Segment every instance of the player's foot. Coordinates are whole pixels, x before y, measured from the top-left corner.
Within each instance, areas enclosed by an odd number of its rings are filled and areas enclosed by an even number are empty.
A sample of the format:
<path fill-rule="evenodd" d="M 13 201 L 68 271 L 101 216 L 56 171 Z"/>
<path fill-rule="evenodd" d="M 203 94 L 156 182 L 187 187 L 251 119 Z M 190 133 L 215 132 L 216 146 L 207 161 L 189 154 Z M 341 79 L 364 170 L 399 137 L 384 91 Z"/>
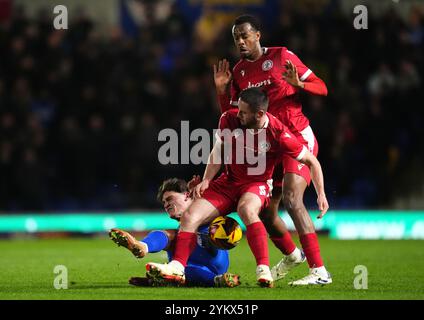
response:
<path fill-rule="evenodd" d="M 332 281 L 331 274 L 324 269 L 323 271 L 319 272 L 318 268 L 313 268 L 311 269 L 310 270 L 310 274 L 301 279 L 295 281 L 289 282 L 289 285 L 294 286 L 316 285 L 326 285 L 332 283 Z"/>
<path fill-rule="evenodd" d="M 173 286 L 177 286 L 180 284 L 164 279 L 155 279 L 147 277 L 131 277 L 129 280 L 129 284 L 136 286 L 145 287 L 162 287 Z"/>
<path fill-rule="evenodd" d="M 292 255 L 292 254 L 284 257 L 278 264 L 271 269 L 271 273 L 274 281 L 276 281 L 284 278 L 288 273 L 290 271 L 297 266 L 306 261 L 306 259 L 305 255 L 303 251 L 299 250 L 300 255 Z"/>
<path fill-rule="evenodd" d="M 273 280 L 269 266 L 265 265 L 258 265 L 256 269 L 256 273 L 257 281 L 258 285 L 262 287 L 267 287 L 271 288 L 274 286 L 273 281 Z"/>
<path fill-rule="evenodd" d="M 240 276 L 235 274 L 228 273 L 224 273 L 215 277 L 214 282 L 215 280 L 215 285 L 218 287 L 235 287 L 240 285 L 241 283 L 239 279 L 240 279 Z"/>
<path fill-rule="evenodd" d="M 146 276 L 149 278 L 160 281 L 162 279 L 167 281 L 182 284 L 186 283 L 185 282 L 184 267 L 180 263 L 176 261 L 172 261 L 166 264 L 154 263 L 150 263 L 146 264 Z"/>
<path fill-rule="evenodd" d="M 109 236 L 113 242 L 114 242 L 119 245 L 117 246 L 122 246 L 126 248 L 132 252 L 135 257 L 139 258 L 143 258 L 147 253 L 147 249 L 146 245 L 142 243 L 133 237 L 132 235 L 125 231 L 115 228 L 110 230 L 109 235 Z"/>
<path fill-rule="evenodd" d="M 131 277 L 129 280 L 129 284 L 136 286 L 147 287 L 152 287 L 153 285 L 153 279 L 145 277 Z"/>

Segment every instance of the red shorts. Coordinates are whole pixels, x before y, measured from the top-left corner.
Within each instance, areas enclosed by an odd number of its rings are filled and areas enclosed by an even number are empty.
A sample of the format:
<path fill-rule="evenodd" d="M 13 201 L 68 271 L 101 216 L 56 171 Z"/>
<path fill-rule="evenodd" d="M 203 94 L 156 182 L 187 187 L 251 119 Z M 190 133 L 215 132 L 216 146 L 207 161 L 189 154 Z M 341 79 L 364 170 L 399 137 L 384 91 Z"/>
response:
<path fill-rule="evenodd" d="M 303 177 L 309 186 L 311 181 L 311 177 L 309 167 L 301 163 L 288 155 L 284 155 L 281 162 L 278 163 L 275 167 L 273 175 L 273 187 L 282 187 L 282 183 L 283 175 L 287 173 L 294 173 Z M 308 148 L 309 151 L 316 157 L 318 153 L 318 143 L 314 135 L 310 126 L 309 126 L 301 131 L 302 136 L 296 136 L 299 141 Z"/>
<path fill-rule="evenodd" d="M 215 180 L 211 181 L 208 189 L 205 190 L 202 197 L 209 202 L 218 210 L 221 215 L 226 215 L 237 210 L 238 201 L 244 193 L 249 192 L 256 194 L 260 198 L 262 206 L 261 210 L 267 206 L 268 206 L 270 194 L 270 185 L 265 182 L 259 182 L 237 183 L 229 181 L 227 174 L 223 174 Z"/>

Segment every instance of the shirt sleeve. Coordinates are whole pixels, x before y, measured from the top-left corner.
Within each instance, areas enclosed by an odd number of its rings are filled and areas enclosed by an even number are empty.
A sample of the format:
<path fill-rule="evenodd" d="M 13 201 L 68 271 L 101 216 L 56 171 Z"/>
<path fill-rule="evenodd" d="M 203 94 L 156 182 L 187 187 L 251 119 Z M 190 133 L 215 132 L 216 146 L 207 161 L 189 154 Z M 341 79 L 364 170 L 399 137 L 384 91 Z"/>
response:
<path fill-rule="evenodd" d="M 231 108 L 230 102 L 230 98 L 229 98 L 227 93 L 223 93 L 225 94 L 218 95 L 218 102 L 220 107 L 221 113 L 223 113 Z"/>
<path fill-rule="evenodd" d="M 224 129 L 228 129 L 229 128 L 228 117 L 228 112 L 224 112 L 221 116 L 219 120 L 218 126 L 218 130 L 216 131 L 215 136 L 218 141 L 224 141 L 224 139 L 223 134 L 225 133 Z"/>
<path fill-rule="evenodd" d="M 290 60 L 296 67 L 298 72 L 299 78 L 302 81 L 304 81 L 313 73 L 312 70 L 307 67 L 298 57 L 298 56 L 291 51 L 285 48 L 284 49 L 282 53 L 282 64 L 286 66 L 286 60 Z"/>
<path fill-rule="evenodd" d="M 234 80 L 234 78 L 231 82 L 231 86 L 230 93 L 231 94 L 230 105 L 232 107 L 237 107 L 238 105 L 238 100 L 240 92 L 240 90 Z"/>
<path fill-rule="evenodd" d="M 307 151 L 307 148 L 296 139 L 296 137 L 289 131 L 287 130 L 283 132 L 283 133 L 280 137 L 280 147 L 283 149 L 281 150 L 283 154 L 287 154 L 293 158 L 299 161 L 302 159 Z"/>

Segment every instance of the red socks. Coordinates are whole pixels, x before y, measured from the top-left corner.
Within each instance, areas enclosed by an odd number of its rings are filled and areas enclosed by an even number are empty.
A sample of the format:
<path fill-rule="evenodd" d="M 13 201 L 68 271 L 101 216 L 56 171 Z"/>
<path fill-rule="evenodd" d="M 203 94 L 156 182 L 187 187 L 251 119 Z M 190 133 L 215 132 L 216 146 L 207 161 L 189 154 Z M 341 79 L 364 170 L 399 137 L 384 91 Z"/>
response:
<path fill-rule="evenodd" d="M 290 232 L 287 231 L 287 232 L 282 235 L 284 236 L 276 237 L 270 237 L 270 238 L 274 244 L 284 255 L 288 255 L 292 253 L 295 250 L 296 246 L 291 237 Z"/>
<path fill-rule="evenodd" d="M 185 267 L 187 263 L 187 261 L 189 257 L 194 250 L 196 246 L 197 242 L 197 237 L 196 233 L 190 232 L 185 232 L 181 231 L 177 233 L 175 249 L 174 253 L 173 260 L 177 260 L 179 262 Z"/>
<path fill-rule="evenodd" d="M 255 257 L 257 265 L 265 265 L 269 266 L 269 258 L 267 238 L 267 233 L 263 223 L 259 221 L 259 222 L 254 223 L 247 226 L 246 227 L 247 230 L 246 235 L 248 243 L 252 252 Z"/>
<path fill-rule="evenodd" d="M 316 233 L 310 233 L 308 234 L 300 235 L 300 241 L 304 252 L 308 262 L 310 268 L 317 268 L 323 266 L 323 262 L 321 257 L 320 254 L 320 250 L 318 241 Z"/>

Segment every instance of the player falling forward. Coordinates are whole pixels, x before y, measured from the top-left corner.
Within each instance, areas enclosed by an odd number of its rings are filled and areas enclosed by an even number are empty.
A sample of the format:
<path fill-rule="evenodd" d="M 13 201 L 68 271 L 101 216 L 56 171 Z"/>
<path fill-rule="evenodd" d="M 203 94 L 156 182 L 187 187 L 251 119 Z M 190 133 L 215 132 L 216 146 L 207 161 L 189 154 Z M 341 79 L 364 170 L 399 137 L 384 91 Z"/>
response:
<path fill-rule="evenodd" d="M 266 112 L 268 105 L 268 99 L 265 93 L 257 88 L 250 88 L 241 92 L 238 105 L 238 110 L 233 109 L 224 113 L 220 119 L 216 142 L 211 152 L 202 182 L 195 187 L 195 199 L 181 217 L 181 224 L 177 238 L 175 252 L 172 260 L 169 264 L 150 263 L 146 265 L 147 272 L 154 278 L 173 278 L 177 281 L 184 276 L 188 258 L 196 247 L 196 231 L 201 224 L 210 222 L 219 215 L 224 216 L 236 210 L 246 226 L 246 237 L 250 248 L 256 260 L 256 279 L 260 286 L 273 287 L 273 280 L 269 266 L 269 257 L 266 230 L 259 217 L 260 211 L 267 205 L 269 192 L 267 181 L 271 178 L 275 163 L 279 160 L 282 154 L 286 154 L 309 166 L 311 170 L 318 196 L 318 205 L 322 215 L 328 210 L 327 198 L 319 196 L 324 192 L 323 177 L 319 162 L 287 129 L 278 119 Z M 252 165 L 247 161 L 240 163 L 236 156 L 239 151 L 250 150 L 265 161 L 264 171 L 251 173 Z M 232 161 L 226 162 L 225 171 L 217 179 L 213 180 L 221 168 L 223 152 L 231 149 Z M 248 140 L 255 140 L 255 144 L 249 144 Z"/>
<path fill-rule="evenodd" d="M 239 92 L 244 89 L 252 87 L 260 87 L 269 95 L 269 107 L 268 111 L 282 122 L 310 152 L 317 156 L 318 150 L 318 144 L 307 119 L 303 113 L 299 95 L 300 90 L 317 95 L 327 95 L 327 89 L 324 82 L 319 78 L 307 67 L 301 61 L 295 54 L 284 47 L 262 47 L 260 43 L 261 34 L 258 21 L 254 17 L 247 15 L 242 15 L 235 20 L 232 31 L 234 41 L 241 58 L 231 74 L 228 61 L 224 59 L 214 66 L 214 79 L 222 112 L 236 106 Z M 272 270 L 275 281 L 281 279 L 294 267 L 304 261 L 303 253 L 296 247 L 284 222 L 278 215 L 278 208 L 282 198 L 285 207 L 293 221 L 299 236 L 302 247 L 310 268 L 310 273 L 305 277 L 289 284 L 296 285 L 327 284 L 332 282 L 331 277 L 324 266 L 314 225 L 304 205 L 303 200 L 304 191 L 311 181 L 311 176 L 309 168 L 291 157 L 284 155 L 282 159 L 282 166 L 277 166 L 274 172 L 272 196 L 269 206 L 262 211 L 261 217 L 274 244 L 285 256 Z M 227 85 L 231 83 L 231 98 L 227 94 Z M 325 192 L 318 196 L 325 199 Z M 317 218 L 323 218 L 321 213 Z"/>
<path fill-rule="evenodd" d="M 197 243 L 194 250 L 189 257 L 185 274 L 179 278 L 171 277 L 170 281 L 165 277 L 161 278 L 145 277 L 132 277 L 128 283 L 138 286 L 159 286 L 181 284 L 194 286 L 219 287 L 234 287 L 240 285 L 239 276 L 234 274 L 228 273 L 229 261 L 229 256 L 227 251 L 214 248 L 209 242 L 208 225 L 200 226 L 197 233 Z M 164 250 L 167 252 L 169 260 L 172 260 L 175 236 L 176 231 L 151 231 L 143 240 L 139 241 L 129 233 L 119 229 L 113 229 L 108 233 L 112 240 L 119 245 L 123 246 L 129 250 L 138 258 L 143 258 L 149 253 L 157 252 Z M 170 218 L 179 221 L 184 211 L 186 211 L 193 201 L 189 194 L 189 185 L 184 180 L 173 178 L 163 182 L 158 191 L 158 199 L 163 205 Z"/>

